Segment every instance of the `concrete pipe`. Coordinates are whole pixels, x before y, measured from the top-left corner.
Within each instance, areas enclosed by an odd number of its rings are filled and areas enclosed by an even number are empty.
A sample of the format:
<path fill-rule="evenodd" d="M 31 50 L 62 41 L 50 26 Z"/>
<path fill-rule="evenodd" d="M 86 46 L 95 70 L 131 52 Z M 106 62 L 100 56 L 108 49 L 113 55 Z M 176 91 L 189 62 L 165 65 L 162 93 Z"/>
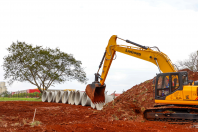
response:
<path fill-rule="evenodd" d="M 81 102 L 82 106 L 90 106 L 91 105 L 91 101 L 89 97 L 87 96 L 86 92 L 84 92 L 82 98 Z"/>
<path fill-rule="evenodd" d="M 42 95 L 42 102 L 47 102 L 49 92 L 48 91 L 44 91 Z"/>
<path fill-rule="evenodd" d="M 116 92 L 115 90 L 111 96 L 113 96 L 113 99 L 117 98 L 115 96 L 115 92 Z"/>
<path fill-rule="evenodd" d="M 52 102 L 56 102 L 56 99 L 57 91 L 54 91 L 54 94 Z"/>
<path fill-rule="evenodd" d="M 111 96 L 107 95 L 107 92 L 109 91 L 105 91 L 104 95 L 105 93 L 105 102 L 101 103 L 96 103 L 95 106 L 97 110 L 102 110 L 105 103 L 106 104 L 108 102 L 109 102 L 113 100 L 113 96 Z"/>
<path fill-rule="evenodd" d="M 106 104 L 112 101 L 113 99 L 114 101 L 114 95 L 106 95 L 105 93 L 105 104 Z"/>
<path fill-rule="evenodd" d="M 68 103 L 69 97 L 71 93 L 71 91 L 67 91 L 66 98 L 66 103 Z"/>
<path fill-rule="evenodd" d="M 53 101 L 54 93 L 53 91 L 50 91 L 48 97 L 48 102 L 52 102 Z"/>
<path fill-rule="evenodd" d="M 66 103 L 64 104 L 68 103 L 68 99 L 69 97 L 70 91 L 65 91 L 62 96 L 62 103 Z"/>
<path fill-rule="evenodd" d="M 72 97 L 74 93 L 74 91 L 70 91 L 70 93 L 68 99 L 68 104 L 71 104 L 72 100 Z"/>
<path fill-rule="evenodd" d="M 96 104 L 91 101 L 91 107 L 94 109 L 96 108 Z M 105 100 L 107 95 L 107 93 L 108 91 L 103 92 L 105 93 Z M 100 109 L 100 108 L 97 108 Z M 99 107 L 99 106 L 98 106 Z"/>
<path fill-rule="evenodd" d="M 91 101 L 91 106 L 94 110 L 96 108 L 95 104 Z"/>
<path fill-rule="evenodd" d="M 73 94 L 71 96 L 71 101 L 70 99 L 71 103 L 69 104 L 74 105 L 75 103 L 75 101 L 76 91 L 73 91 Z"/>
<path fill-rule="evenodd" d="M 56 103 L 61 103 L 62 101 L 62 96 L 64 92 L 65 91 L 58 91 L 56 97 Z"/>
<path fill-rule="evenodd" d="M 82 92 L 78 90 L 77 92 L 76 90 L 75 96 L 75 100 L 74 101 L 75 105 L 80 105 L 81 104 L 82 96 L 84 92 Z"/>
<path fill-rule="evenodd" d="M 96 103 L 96 109 L 98 110 L 102 110 L 103 107 L 105 103 Z"/>
<path fill-rule="evenodd" d="M 63 95 L 62 96 L 62 103 L 64 103 L 65 105 L 66 101 L 66 92 L 68 91 L 64 91 Z"/>

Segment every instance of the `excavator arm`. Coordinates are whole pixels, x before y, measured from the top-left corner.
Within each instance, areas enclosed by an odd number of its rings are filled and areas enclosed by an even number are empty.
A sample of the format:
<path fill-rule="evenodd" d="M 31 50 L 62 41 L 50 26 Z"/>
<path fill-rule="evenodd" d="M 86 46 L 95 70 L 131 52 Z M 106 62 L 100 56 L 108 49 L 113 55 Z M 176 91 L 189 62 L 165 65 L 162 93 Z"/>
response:
<path fill-rule="evenodd" d="M 105 81 L 112 62 L 115 55 L 116 51 L 119 52 L 138 58 L 143 60 L 148 61 L 154 64 L 158 67 L 160 71 L 164 73 L 171 72 L 177 72 L 177 68 L 173 65 L 171 61 L 166 54 L 163 53 L 159 51 L 158 47 L 157 50 L 157 51 L 152 50 L 152 48 L 140 45 L 136 43 L 132 42 L 128 40 L 123 40 L 126 41 L 126 42 L 134 45 L 137 47 L 132 46 L 120 45 L 119 46 L 116 42 L 117 39 L 121 39 L 114 35 L 110 38 L 110 39 L 105 51 L 104 55 L 100 64 L 98 71 L 95 75 L 95 81 L 91 83 L 93 84 L 88 84 L 86 88 L 86 92 L 89 97 L 92 101 L 93 102 L 97 103 L 100 102 L 104 102 L 104 93 L 106 85 L 105 86 Z M 99 73 L 100 67 L 101 69 L 102 63 L 103 65 L 101 76 Z M 100 82 L 99 83 L 98 78 L 100 78 Z M 152 47 L 155 48 L 157 47 Z M 104 60 L 104 65 L 103 63 Z"/>

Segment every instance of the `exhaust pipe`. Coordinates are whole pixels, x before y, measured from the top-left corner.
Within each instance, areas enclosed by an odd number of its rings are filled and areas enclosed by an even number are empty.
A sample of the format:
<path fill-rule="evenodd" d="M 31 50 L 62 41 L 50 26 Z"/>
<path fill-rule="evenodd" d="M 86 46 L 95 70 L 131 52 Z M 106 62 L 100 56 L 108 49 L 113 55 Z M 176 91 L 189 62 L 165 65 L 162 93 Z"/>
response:
<path fill-rule="evenodd" d="M 81 102 L 82 106 L 90 106 L 91 105 L 91 101 L 89 97 L 87 96 L 86 92 L 84 92 L 82 98 Z"/>
<path fill-rule="evenodd" d="M 74 100 L 75 104 L 76 105 L 80 105 L 81 104 L 82 96 L 84 92 L 82 92 L 78 90 L 77 92 L 76 90 L 75 97 L 75 102 Z"/>

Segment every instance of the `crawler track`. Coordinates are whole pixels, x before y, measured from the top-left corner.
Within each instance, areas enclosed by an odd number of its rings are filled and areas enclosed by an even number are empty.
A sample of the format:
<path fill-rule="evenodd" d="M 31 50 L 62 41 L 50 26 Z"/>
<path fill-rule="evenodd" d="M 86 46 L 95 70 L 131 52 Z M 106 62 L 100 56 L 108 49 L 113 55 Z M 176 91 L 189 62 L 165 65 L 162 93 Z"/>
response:
<path fill-rule="evenodd" d="M 148 120 L 166 121 L 175 122 L 198 122 L 198 108 L 197 108 L 193 106 L 161 106 L 157 108 L 148 109 L 144 111 L 144 118 Z"/>

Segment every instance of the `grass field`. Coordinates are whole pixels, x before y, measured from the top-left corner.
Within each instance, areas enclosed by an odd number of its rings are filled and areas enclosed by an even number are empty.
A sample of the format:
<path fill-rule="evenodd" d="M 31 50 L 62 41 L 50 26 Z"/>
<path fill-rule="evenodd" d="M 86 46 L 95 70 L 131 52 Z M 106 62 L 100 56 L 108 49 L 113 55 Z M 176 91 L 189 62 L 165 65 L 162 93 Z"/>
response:
<path fill-rule="evenodd" d="M 4 97 L 0 97 L 0 101 L 43 101 L 41 99 L 35 98 L 12 98 Z"/>

